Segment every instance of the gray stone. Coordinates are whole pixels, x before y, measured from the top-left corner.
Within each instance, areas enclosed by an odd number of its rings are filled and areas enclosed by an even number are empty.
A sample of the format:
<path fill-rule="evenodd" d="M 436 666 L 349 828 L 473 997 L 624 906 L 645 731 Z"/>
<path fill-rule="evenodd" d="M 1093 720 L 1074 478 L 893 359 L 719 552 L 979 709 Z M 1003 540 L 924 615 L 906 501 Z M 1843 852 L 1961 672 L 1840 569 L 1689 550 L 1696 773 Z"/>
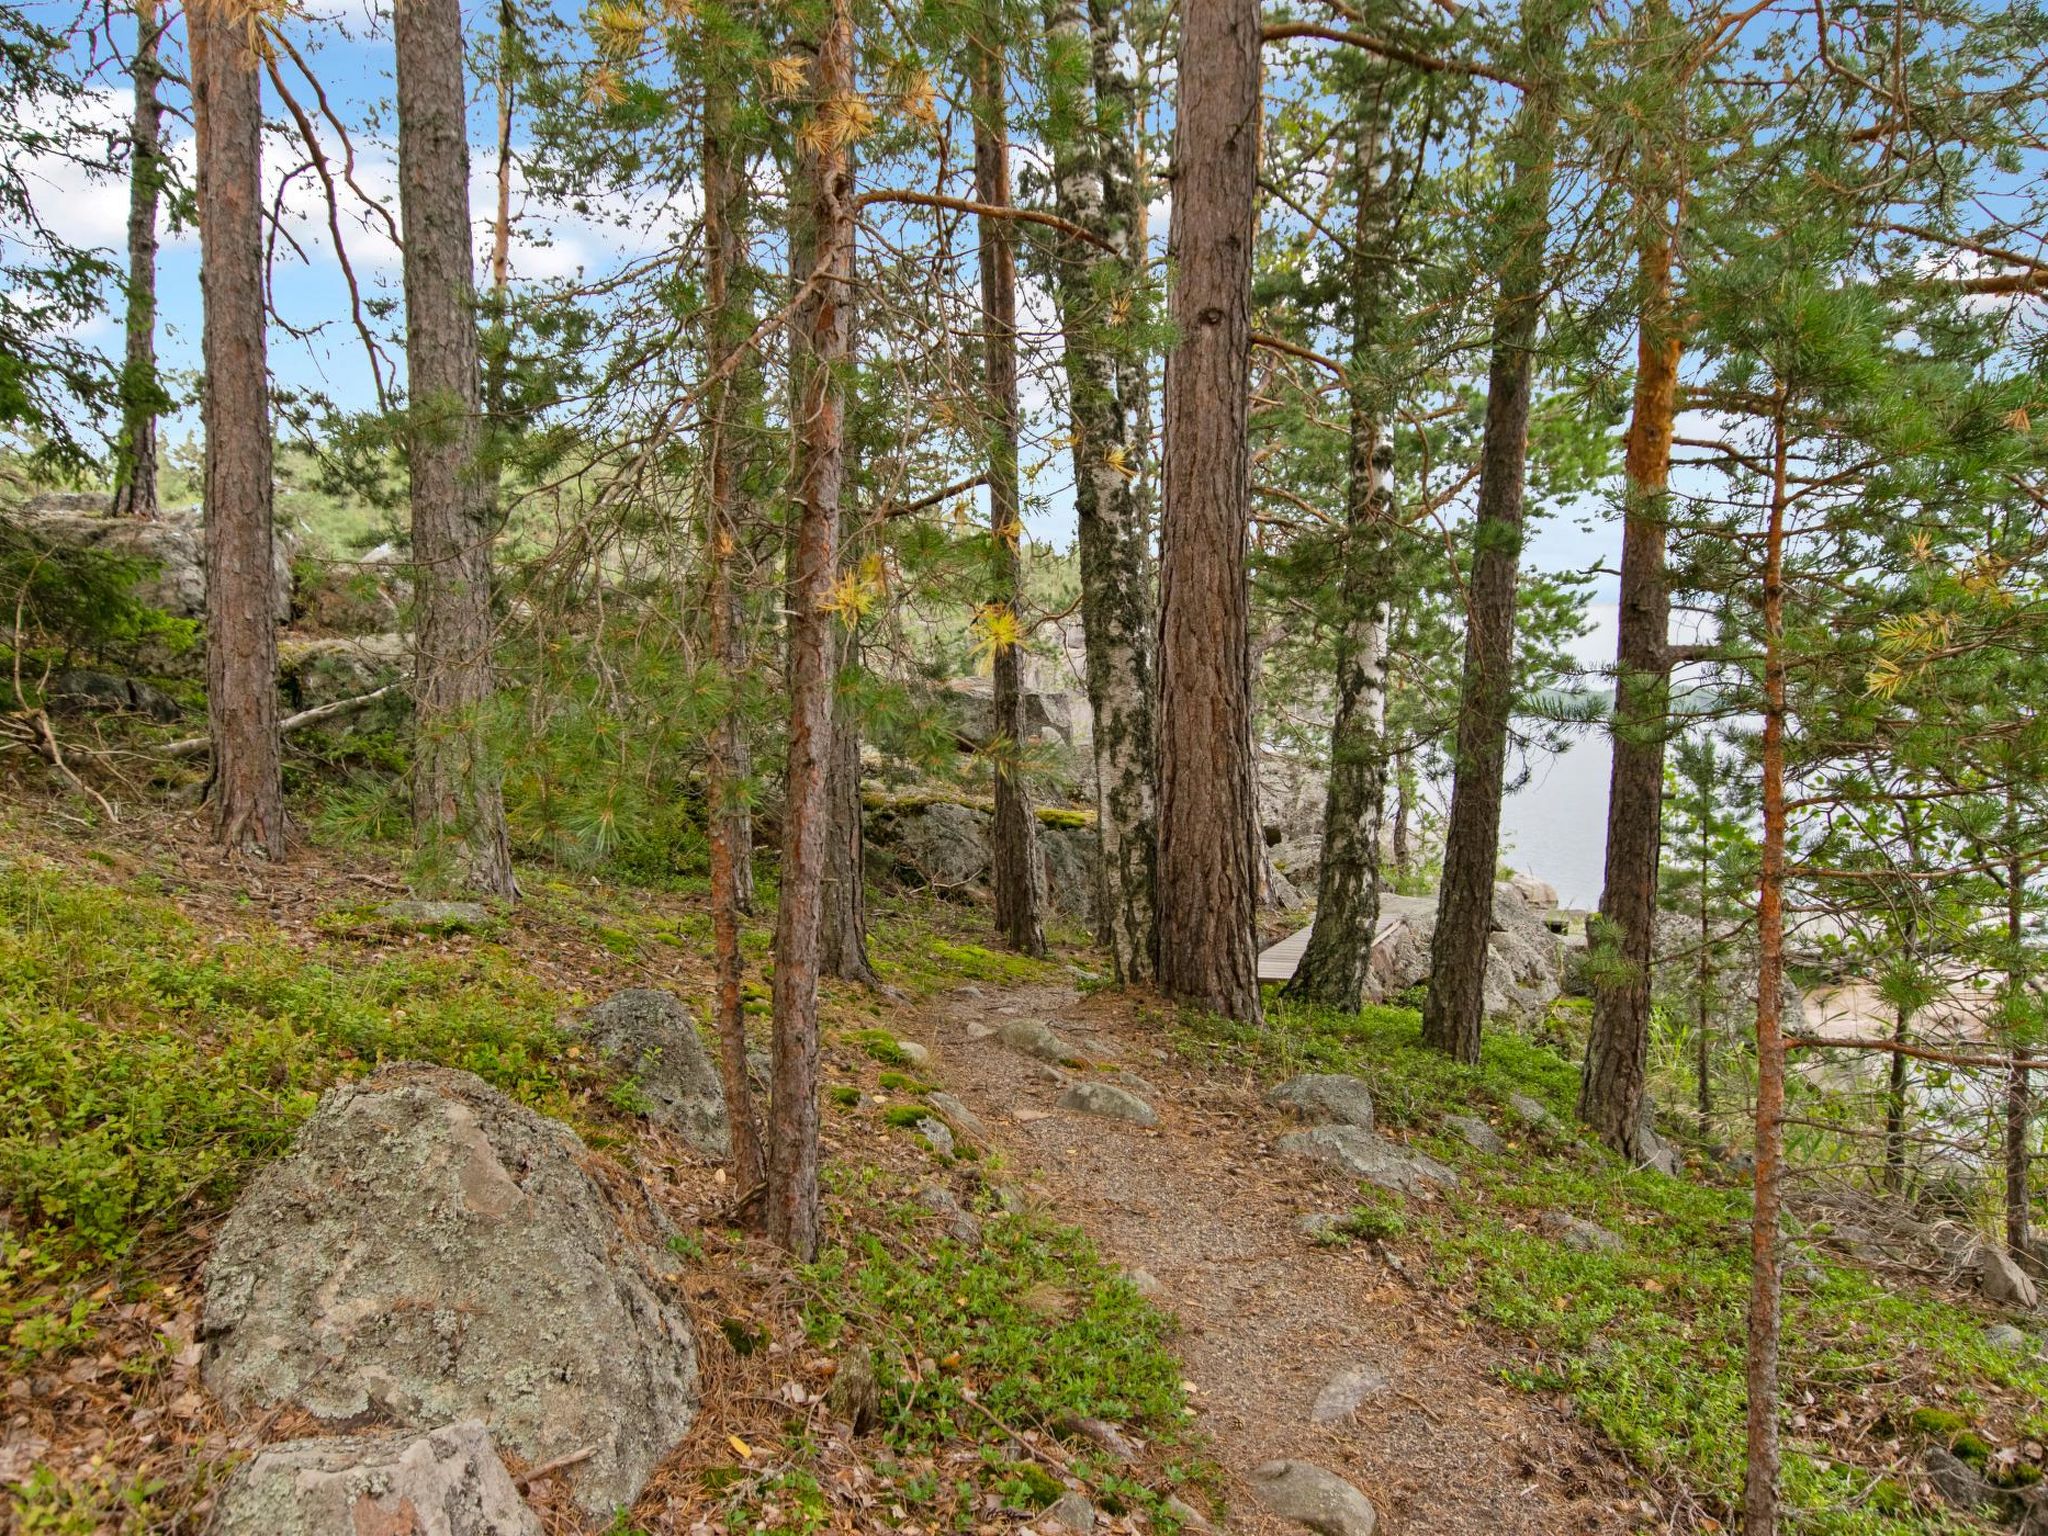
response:
<path fill-rule="evenodd" d="M 1521 1093 L 1511 1093 L 1507 1100 L 1507 1108 L 1529 1128 L 1551 1134 L 1559 1134 L 1565 1129 L 1556 1116 L 1538 1100 Z"/>
<path fill-rule="evenodd" d="M 1340 1124 L 1371 1131 L 1375 1123 L 1373 1102 L 1369 1086 L 1358 1077 L 1341 1074 L 1306 1074 L 1291 1078 L 1275 1086 L 1266 1096 L 1267 1103 L 1285 1110 L 1312 1124 Z"/>
<path fill-rule="evenodd" d="M 898 1038 L 894 1043 L 904 1062 L 911 1067 L 921 1069 L 928 1067 L 931 1063 L 931 1053 L 927 1047 L 915 1041 Z"/>
<path fill-rule="evenodd" d="M 989 1144 L 990 1138 L 985 1124 L 958 1098 L 946 1091 L 935 1091 L 927 1095 L 927 1103 L 945 1119 L 955 1132 L 983 1145 Z"/>
<path fill-rule="evenodd" d="M 1922 1451 L 1922 1467 L 1936 1491 L 1945 1501 L 1961 1509 L 1973 1512 L 1988 1504 L 2000 1501 L 2000 1490 L 1968 1464 L 1940 1445 L 1929 1445 Z"/>
<path fill-rule="evenodd" d="M 161 722 L 176 721 L 184 712 L 174 699 L 145 681 L 114 673 L 85 669 L 70 669 L 53 673 L 43 691 L 45 701 L 52 707 L 91 712 L 108 711 L 142 715 Z"/>
<path fill-rule="evenodd" d="M 1177 1495 L 1166 1497 L 1162 1505 L 1164 1511 L 1178 1521 L 1182 1529 L 1195 1532 L 1197 1536 L 1207 1536 L 1216 1529 L 1211 1522 L 1197 1510 Z"/>
<path fill-rule="evenodd" d="M 2030 1311 L 2038 1305 L 2038 1293 L 2035 1283 L 2002 1248 L 1990 1243 L 1978 1245 L 1975 1259 L 1979 1288 L 1992 1303 Z"/>
<path fill-rule="evenodd" d="M 952 1158 L 955 1154 L 955 1145 L 951 1132 L 944 1122 L 935 1116 L 927 1115 L 916 1122 L 915 1131 L 924 1138 L 941 1158 Z"/>
<path fill-rule="evenodd" d="M 1129 1271 L 1126 1278 L 1131 1286 L 1141 1297 L 1156 1302 L 1165 1300 L 1168 1294 L 1166 1286 L 1146 1268 L 1138 1267 Z"/>
<path fill-rule="evenodd" d="M 1327 1163 L 1377 1186 L 1408 1195 L 1421 1195 L 1442 1187 L 1453 1187 L 1459 1182 L 1455 1171 L 1424 1155 L 1399 1148 L 1371 1133 L 1351 1126 L 1323 1126 L 1283 1137 L 1277 1145 L 1280 1152 Z"/>
<path fill-rule="evenodd" d="M 1984 1340 L 1986 1345 L 2003 1353 L 2018 1355 L 2031 1353 L 2034 1346 L 2033 1340 L 2022 1330 L 2011 1324 L 2000 1323 L 1985 1331 Z"/>
<path fill-rule="evenodd" d="M 563 1473 L 579 1505 L 600 1517 L 634 1498 L 657 1462 L 686 1433 L 697 1407 L 696 1349 L 687 1313 L 666 1294 L 652 1247 L 666 1233 L 649 1206 L 589 1170 L 590 1154 L 570 1129 L 511 1102 L 469 1073 L 403 1063 L 329 1092 L 300 1131 L 291 1154 L 258 1174 L 222 1227 L 205 1271 L 204 1382 L 231 1412 L 245 1416 L 293 1406 L 320 1423 L 352 1424 L 374 1419 L 416 1431 L 478 1417 L 504 1449 L 536 1464 L 595 1448 Z"/>
<path fill-rule="evenodd" d="M 481 1422 L 469 1420 L 427 1433 L 295 1440 L 265 1447 L 236 1470 L 222 1491 L 209 1531 L 211 1536 L 513 1536 L 541 1536 L 541 1522 L 521 1498 Z"/>
<path fill-rule="evenodd" d="M 982 1235 L 979 1221 L 964 1207 L 951 1191 L 941 1186 L 933 1185 L 920 1190 L 917 1197 L 919 1202 L 945 1219 L 950 1236 L 963 1245 L 970 1247 L 978 1246 Z"/>
<path fill-rule="evenodd" d="M 1254 1493 L 1267 1508 L 1280 1517 L 1302 1525 L 1324 1536 L 1373 1536 L 1378 1524 L 1375 1509 L 1363 1493 L 1336 1474 L 1310 1463 L 1294 1460 L 1275 1460 L 1256 1467 L 1247 1477 Z"/>
<path fill-rule="evenodd" d="M 30 536 L 53 547 L 93 551 L 111 557 L 136 562 L 142 569 L 131 591 L 136 601 L 179 617 L 203 619 L 207 610 L 203 517 L 197 506 L 164 508 L 156 520 L 110 517 L 111 498 L 99 493 L 51 493 L 34 498 L 20 509 L 20 523 Z M 287 528 L 279 527 L 273 536 L 274 616 L 280 624 L 290 618 L 293 586 L 292 561 L 297 543 Z"/>
<path fill-rule="evenodd" d="M 1563 1247 L 1576 1252 L 1617 1254 L 1624 1251 L 1626 1245 L 1619 1235 L 1594 1222 L 1559 1211 L 1548 1211 L 1539 1218 L 1539 1228 Z"/>
<path fill-rule="evenodd" d="M 1682 1159 L 1676 1149 L 1646 1123 L 1639 1128 L 1638 1136 L 1641 1156 L 1638 1166 L 1671 1177 L 1679 1177 L 1683 1167 Z"/>
<path fill-rule="evenodd" d="M 1539 1022 L 1560 992 L 1563 979 L 1563 942 L 1547 926 L 1544 915 L 1509 884 L 1496 884 L 1486 966 L 1482 984 L 1482 1006 L 1487 1017 L 1505 1016 L 1525 1022 Z M 1381 921 L 1368 962 L 1368 991 L 1375 1002 L 1390 999 L 1427 980 L 1437 912 L 1437 897 L 1408 897 L 1390 893 L 1381 895 Z"/>
<path fill-rule="evenodd" d="M 1318 1424 L 1331 1424 L 1350 1418 L 1369 1398 L 1385 1390 L 1390 1383 L 1386 1374 L 1371 1364 L 1355 1364 L 1341 1369 L 1332 1375 L 1319 1390 L 1311 1409 L 1311 1420 Z"/>
<path fill-rule="evenodd" d="M 1092 1536 L 1097 1516 L 1094 1507 L 1084 1495 L 1070 1489 L 1040 1513 L 1033 1522 L 1042 1530 L 1057 1530 L 1069 1533 L 1073 1536 Z"/>
<path fill-rule="evenodd" d="M 875 822 L 874 842 L 890 861 L 891 873 L 904 884 L 953 896 L 970 896 L 984 889 L 990 866 L 988 845 L 989 817 L 980 810 L 944 801 L 935 801 L 922 806 L 900 808 Z"/>
<path fill-rule="evenodd" d="M 635 988 L 620 991 L 588 1011 L 571 1029 L 589 1042 L 607 1065 L 632 1080 L 648 1106 L 645 1112 L 651 1122 L 674 1133 L 704 1155 L 723 1158 L 728 1150 L 729 1127 L 719 1068 L 700 1038 L 689 1009 L 673 995 L 663 990 Z"/>
<path fill-rule="evenodd" d="M 994 1038 L 1007 1047 L 1047 1062 L 1056 1063 L 1076 1056 L 1076 1051 L 1044 1022 L 1036 1020 L 1011 1020 L 1001 1024 Z"/>
<path fill-rule="evenodd" d="M 1149 1104 L 1128 1090 L 1107 1082 L 1088 1081 L 1073 1084 L 1064 1091 L 1057 1102 L 1061 1109 L 1148 1127 L 1158 1124 L 1158 1117 Z"/>
<path fill-rule="evenodd" d="M 280 637 L 278 650 L 280 687 L 295 708 L 310 708 L 362 696 L 405 678 L 412 663 L 412 647 L 407 637 L 397 632 L 349 637 Z M 378 707 L 388 719 L 403 715 L 403 701 L 393 699 L 387 709 L 381 701 Z"/>
<path fill-rule="evenodd" d="M 1094 826 L 1071 827 L 1040 824 L 1037 841 L 1045 864 L 1046 894 L 1053 911 L 1084 928 L 1092 929 L 1095 923 L 1099 844 Z M 1099 979 L 1077 969 L 1077 976 L 1085 982 Z"/>
<path fill-rule="evenodd" d="M 1492 1126 L 1475 1116 L 1459 1114 L 1445 1117 L 1445 1123 L 1475 1150 L 1486 1155 L 1502 1155 L 1508 1150 L 1506 1144 Z"/>
<path fill-rule="evenodd" d="M 495 920 L 489 908 L 477 901 L 408 900 L 386 902 L 375 909 L 375 915 L 391 927 L 426 933 L 472 932 L 489 928 Z"/>
<path fill-rule="evenodd" d="M 1345 1237 L 1344 1226 L 1345 1217 L 1341 1214 L 1322 1212 L 1303 1213 L 1297 1220 L 1296 1226 L 1303 1236 L 1314 1242 L 1323 1243 L 1341 1242 Z"/>

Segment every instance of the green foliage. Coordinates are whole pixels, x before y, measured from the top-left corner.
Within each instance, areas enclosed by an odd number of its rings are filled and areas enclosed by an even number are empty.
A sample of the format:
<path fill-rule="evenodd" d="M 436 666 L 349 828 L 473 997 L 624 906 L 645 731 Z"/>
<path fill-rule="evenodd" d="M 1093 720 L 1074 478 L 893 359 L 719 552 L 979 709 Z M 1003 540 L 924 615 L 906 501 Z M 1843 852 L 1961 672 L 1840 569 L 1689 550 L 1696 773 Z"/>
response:
<path fill-rule="evenodd" d="M 1462 1299 L 1471 1314 L 1528 1342 L 1540 1363 L 1515 1377 L 1521 1386 L 1567 1392 L 1583 1416 L 1650 1476 L 1680 1479 L 1711 1507 L 1730 1512 L 1739 1500 L 1745 1407 L 1744 1345 L 1749 1277 L 1747 1189 L 1635 1171 L 1597 1145 L 1526 1140 L 1518 1157 L 1475 1160 L 1440 1123 L 1444 1114 L 1503 1106 L 1510 1092 L 1533 1096 L 1562 1118 L 1573 1114 L 1578 1072 L 1563 1055 L 1506 1031 L 1489 1031 L 1478 1066 L 1463 1066 L 1421 1046 L 1419 1017 L 1405 1010 L 1372 1007 L 1357 1017 L 1277 1004 L 1260 1032 L 1204 1016 L 1183 1016 L 1176 1036 L 1183 1049 L 1252 1066 L 1271 1077 L 1306 1069 L 1357 1073 L 1371 1083 L 1383 1119 L 1461 1169 L 1462 1187 L 1438 1203 L 1410 1205 L 1376 1191 L 1338 1227 L 1341 1234 L 1410 1238 L 1428 1252 L 1431 1281 Z M 1819 1258 L 1820 1284 L 1788 1288 L 1784 1359 L 1786 1386 L 1813 1423 L 1877 1400 L 1924 1436 L 1958 1444 L 1970 1427 L 1960 1415 L 1915 1404 L 1913 1382 L 1942 1381 L 1967 1398 L 1990 1391 L 2048 1395 L 2048 1366 L 1993 1350 L 1976 1315 L 1936 1296 L 1885 1291 L 1859 1270 Z M 1899 1536 L 1944 1528 L 1818 1437 L 1792 1434 L 1786 1447 L 1785 1498 L 1799 1530 L 1838 1536 Z M 1536 1217 L 1555 1210 L 1592 1220 L 1623 1236 L 1621 1252 L 1575 1252 L 1543 1234 Z"/>
<path fill-rule="evenodd" d="M 849 1325 L 876 1342 L 885 1435 L 893 1447 L 908 1454 L 952 1437 L 981 1438 L 990 1422 L 1043 1425 L 1066 1413 L 1098 1417 L 1176 1438 L 1184 1418 L 1180 1364 L 1167 1346 L 1168 1320 L 1140 1297 L 1077 1230 L 1031 1216 L 991 1213 L 985 1218 L 983 1243 L 971 1249 L 947 1239 L 899 1248 L 872 1235 L 826 1255 L 806 1275 L 817 1297 L 806 1317 L 813 1338 L 828 1342 Z"/>
<path fill-rule="evenodd" d="M 16 861 L 0 863 L 0 1198 L 13 1209 L 24 1243 L 7 1259 L 7 1285 L 45 1287 L 82 1268 L 121 1258 L 149 1231 L 165 1231 L 226 1205 L 254 1165 L 283 1151 L 327 1084 L 391 1060 L 428 1060 L 473 1071 L 515 1098 L 560 1117 L 576 1113 L 575 1084 L 553 1023 L 561 1001 L 522 972 L 507 953 L 481 946 L 460 959 L 402 953 L 365 961 L 346 954 L 308 955 L 270 935 L 205 943 L 171 904 Z"/>

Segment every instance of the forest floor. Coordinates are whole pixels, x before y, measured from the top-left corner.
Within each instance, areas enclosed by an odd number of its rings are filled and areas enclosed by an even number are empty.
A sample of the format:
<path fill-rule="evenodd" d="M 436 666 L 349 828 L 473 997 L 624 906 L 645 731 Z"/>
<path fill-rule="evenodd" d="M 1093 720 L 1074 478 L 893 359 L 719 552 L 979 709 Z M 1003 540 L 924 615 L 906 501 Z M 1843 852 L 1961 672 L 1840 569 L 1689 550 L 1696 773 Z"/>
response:
<path fill-rule="evenodd" d="M 1287 1456 L 1330 1467 L 1371 1496 L 1387 1533 L 1719 1531 L 1739 1475 L 1746 1193 L 1697 1148 L 1683 1180 L 1628 1168 L 1566 1126 L 1577 1071 L 1559 1043 L 1495 1030 L 1476 1069 L 1422 1051 L 1408 1010 L 1339 1016 L 1276 1006 L 1258 1032 L 1100 988 L 1079 935 L 1041 963 L 987 949 L 979 910 L 913 897 L 877 903 L 878 990 L 831 984 L 824 999 L 828 1253 L 799 1270 L 725 1222 L 734 1193 L 714 1166 L 639 1121 L 630 1097 L 561 1035 L 560 1019 L 623 986 L 662 986 L 700 1006 L 709 991 L 709 917 L 687 878 L 658 891 L 532 866 L 520 907 L 480 932 L 401 933 L 374 915 L 405 886 L 395 851 L 376 844 L 306 846 L 276 869 L 221 862 L 187 812 L 130 818 L 113 836 L 32 800 L 0 813 L 0 1532 L 37 1536 L 200 1531 L 222 1476 L 255 1440 L 307 1426 L 229 1424 L 200 1386 L 195 1304 L 209 1238 L 250 1171 L 283 1152 L 325 1085 L 393 1059 L 429 1059 L 474 1071 L 636 1173 L 676 1226 L 679 1295 L 697 1318 L 706 1399 L 695 1423 L 616 1533 L 1017 1532 L 1062 1488 L 1083 1490 L 1103 1515 L 1097 1534 L 1173 1530 L 1170 1496 L 1226 1514 L 1232 1532 L 1277 1532 L 1245 1483 L 1259 1462 Z M 1813 1228 L 1787 1306 L 1788 1497 L 1801 1532 L 1869 1536 L 1991 1529 L 1936 1497 L 1920 1459 L 1938 1441 L 2015 1489 L 2038 1479 L 2048 1432 L 2048 1364 L 2038 1332 L 1998 1342 L 1996 1313 L 1920 1274 L 1870 1274 Z M 1354 1072 L 1371 1082 L 1383 1136 L 1456 1168 L 1456 1189 L 1406 1199 L 1279 1154 L 1269 1085 L 1298 1071 Z M 856 1438 L 832 1421 L 824 1390 L 838 1362 L 862 1345 L 876 1352 L 884 1421 Z M 1149 1129 L 1058 1108 L 1064 1084 L 1096 1078 L 1131 1087 L 1159 1113 Z M 959 1097 L 984 1127 L 949 1156 L 915 1129 L 940 1090 Z M 1352 1415 L 1319 1425 L 1310 1408 L 1327 1379 L 1350 1368 L 1377 1383 Z M 1054 1065 L 1004 1047 L 994 1031 L 1015 1020 L 1049 1024 L 1073 1052 Z M 1065 1426 L 1075 1414 L 1114 1421 L 1138 1444 L 1134 1459 L 1099 1453 Z M 1601 1224 L 1615 1241 L 1592 1251 L 1561 1242 L 1545 1223 L 1559 1213 Z M 584 1529 L 544 1481 L 528 1491 L 556 1536 Z M 978 1243 L 952 1241 L 941 1190 L 980 1220 Z M 1459 1112 L 1490 1123 L 1502 1144 L 1479 1152 L 1450 1123 Z M 749 975 L 763 975 L 770 939 L 761 917 L 744 934 Z M 1520 1094 L 1552 1111 L 1544 1130 L 1510 1113 Z M 752 982 L 748 1013 L 765 1026 L 765 987 Z M 912 1069 L 897 1038 L 932 1052 Z"/>
<path fill-rule="evenodd" d="M 1501 1383 L 1507 1357 L 1467 1316 L 1443 1310 L 1377 1245 L 1320 1243 L 1303 1232 L 1303 1216 L 1348 1214 L 1357 1182 L 1275 1155 L 1271 1143 L 1286 1127 L 1250 1073 L 1214 1073 L 1173 1053 L 1160 1010 L 1108 992 L 1085 998 L 1068 986 L 1023 986 L 992 992 L 972 985 L 947 995 L 927 1016 L 938 1077 L 978 1112 L 1029 1187 L 1128 1268 L 1149 1272 L 1182 1330 L 1180 1347 L 1202 1423 L 1234 1485 L 1232 1531 L 1277 1533 L 1295 1528 L 1263 1514 L 1242 1480 L 1254 1465 L 1277 1458 L 1302 1459 L 1334 1470 L 1368 1493 L 1389 1536 L 1494 1532 L 1522 1536 L 1629 1531 L 1646 1527 L 1658 1507 L 1633 1489 L 1620 1464 L 1554 1396 L 1515 1392 Z M 1046 1021 L 1087 1059 L 1134 1073 L 1161 1123 L 1149 1129 L 1057 1111 L 1061 1087 L 1045 1066 L 1004 1047 L 977 1027 L 1014 1018 Z M 1324 1425 L 1310 1415 L 1324 1383 L 1347 1369 L 1385 1377 L 1354 1413 Z"/>

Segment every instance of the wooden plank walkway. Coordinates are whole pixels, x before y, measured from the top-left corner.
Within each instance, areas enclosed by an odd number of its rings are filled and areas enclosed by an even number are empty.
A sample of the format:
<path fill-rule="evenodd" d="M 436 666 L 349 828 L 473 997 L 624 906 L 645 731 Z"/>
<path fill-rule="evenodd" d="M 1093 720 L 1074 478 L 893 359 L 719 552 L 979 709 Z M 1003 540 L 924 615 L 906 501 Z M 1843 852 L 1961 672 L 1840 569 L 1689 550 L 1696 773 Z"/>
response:
<path fill-rule="evenodd" d="M 1306 950 L 1313 926 L 1312 922 L 1260 952 L 1258 959 L 1257 977 L 1260 982 L 1285 982 L 1293 977 Z M 1373 938 L 1375 945 L 1390 932 L 1392 927 L 1406 920 L 1401 913 L 1381 913 Z"/>

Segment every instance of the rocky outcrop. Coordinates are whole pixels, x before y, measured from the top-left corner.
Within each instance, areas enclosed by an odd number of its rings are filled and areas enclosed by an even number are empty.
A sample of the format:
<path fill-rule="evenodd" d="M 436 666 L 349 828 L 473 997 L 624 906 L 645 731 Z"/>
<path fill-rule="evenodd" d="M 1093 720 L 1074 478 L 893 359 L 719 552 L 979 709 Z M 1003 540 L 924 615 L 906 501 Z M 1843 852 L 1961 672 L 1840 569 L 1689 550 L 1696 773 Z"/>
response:
<path fill-rule="evenodd" d="M 699 1153 L 723 1159 L 728 1149 L 729 1127 L 720 1071 L 699 1036 L 689 1010 L 671 993 L 653 989 L 625 989 L 595 1006 L 569 1029 L 590 1042 L 604 1063 L 630 1081 L 639 1111 L 655 1124 L 678 1135 Z"/>
<path fill-rule="evenodd" d="M 237 1469 L 221 1493 L 209 1536 L 541 1536 L 541 1522 L 521 1498 L 481 1421 L 470 1420 L 425 1433 L 289 1441 L 265 1448 Z"/>
<path fill-rule="evenodd" d="M 928 890 L 951 899 L 984 903 L 992 900 L 991 815 L 978 807 L 942 800 L 885 805 L 869 813 L 867 827 L 870 877 L 909 889 Z M 1079 926 L 1093 926 L 1100 851 L 1093 826 L 1064 826 L 1042 818 L 1037 832 L 1047 897 L 1053 911 Z"/>
<path fill-rule="evenodd" d="M 330 1091 L 299 1134 L 292 1154 L 258 1174 L 222 1228 L 205 1272 L 203 1379 L 233 1414 L 252 1416 L 290 1407 L 325 1425 L 387 1423 L 418 1432 L 473 1418 L 486 1423 L 496 1444 L 534 1464 L 584 1454 L 562 1472 L 580 1506 L 602 1518 L 637 1494 L 660 1457 L 684 1435 L 696 1411 L 696 1348 L 687 1315 L 666 1294 L 652 1251 L 663 1232 L 647 1206 L 595 1161 L 570 1129 L 513 1103 L 468 1072 L 403 1064 Z"/>
<path fill-rule="evenodd" d="M 29 500 L 15 515 L 18 524 L 31 536 L 58 548 L 84 550 L 138 563 L 145 568 L 133 587 L 133 596 L 143 604 L 182 618 L 204 618 L 206 593 L 203 518 L 199 507 L 166 508 L 154 521 L 109 516 L 110 497 L 95 493 L 49 493 Z M 275 616 L 280 623 L 290 618 L 293 582 L 291 564 L 296 541 L 281 527 L 274 540 Z"/>
<path fill-rule="evenodd" d="M 278 648 L 280 689 L 292 707 L 304 709 L 359 697 L 404 679 L 410 669 L 411 655 L 408 639 L 397 632 L 338 638 L 280 637 Z M 385 707 L 392 716 L 402 713 L 407 701 L 395 695 Z"/>
<path fill-rule="evenodd" d="M 1527 1021 L 1539 1020 L 1560 992 L 1563 975 L 1563 943 L 1540 912 L 1513 885 L 1499 884 L 1495 892 L 1484 992 L 1487 1016 L 1507 1015 Z M 1381 923 L 1372 952 L 1369 975 L 1373 999 L 1384 1002 L 1427 982 L 1436 913 L 1436 898 L 1381 895 Z"/>

